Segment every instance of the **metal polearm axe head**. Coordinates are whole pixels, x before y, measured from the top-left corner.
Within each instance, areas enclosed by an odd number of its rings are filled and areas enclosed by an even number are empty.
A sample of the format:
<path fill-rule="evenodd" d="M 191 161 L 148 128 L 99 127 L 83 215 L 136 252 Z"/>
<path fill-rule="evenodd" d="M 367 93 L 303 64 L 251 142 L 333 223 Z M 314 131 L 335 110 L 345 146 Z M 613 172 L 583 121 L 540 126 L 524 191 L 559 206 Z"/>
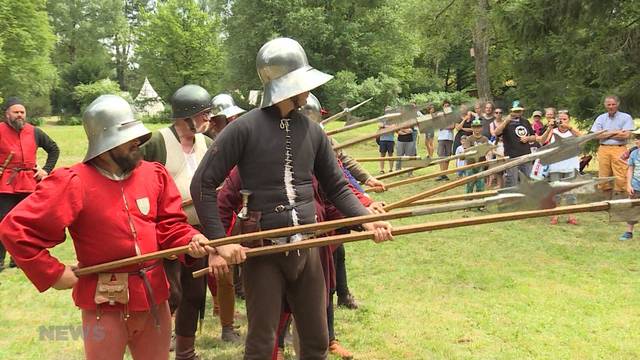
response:
<path fill-rule="evenodd" d="M 518 211 L 523 210 L 546 209 L 553 208 L 557 206 L 556 196 L 574 189 L 593 183 L 593 180 L 583 180 L 571 182 L 549 182 L 545 180 L 532 180 L 526 174 L 519 172 L 520 183 L 516 186 L 498 190 L 498 194 L 507 193 L 517 193 L 525 195 L 520 201 L 514 202 L 500 209 L 502 211 Z"/>
<path fill-rule="evenodd" d="M 398 112 L 402 114 L 385 121 L 389 125 L 399 125 L 408 123 L 412 123 L 419 128 L 421 132 L 425 133 L 429 131 L 433 131 L 447 127 L 456 123 L 459 116 L 459 109 L 447 108 L 442 112 L 438 112 L 433 114 L 419 115 L 414 105 L 402 105 L 390 111 L 393 112 Z"/>
<path fill-rule="evenodd" d="M 342 111 L 335 114 L 325 119 L 320 123 L 323 125 L 325 125 L 332 121 L 336 120 L 343 116 L 345 114 L 351 112 L 367 103 L 373 99 L 374 98 L 370 98 L 350 108 L 345 107 Z"/>
<path fill-rule="evenodd" d="M 612 184 L 616 179 L 614 176 L 610 177 L 593 177 L 589 175 L 579 175 L 571 179 L 564 179 L 559 182 L 579 183 L 585 181 L 589 181 L 589 183 L 573 189 L 567 192 L 566 194 L 570 194 L 574 196 L 579 203 L 592 202 L 608 200 L 607 194 L 599 189 L 598 188 L 599 185 L 608 182 Z"/>
<path fill-rule="evenodd" d="M 416 159 L 399 160 L 403 167 L 426 167 L 430 165 L 435 159 L 427 156 L 422 158 Z"/>
<path fill-rule="evenodd" d="M 578 156 L 579 156 L 582 151 L 583 146 L 589 141 L 596 138 L 596 136 L 605 131 L 600 131 L 576 137 L 562 138 L 558 136 L 554 137 L 554 142 L 543 146 L 538 149 L 538 152 L 544 150 L 557 148 L 559 150 L 539 157 L 542 164 L 551 164 Z"/>
<path fill-rule="evenodd" d="M 465 159 L 469 163 L 479 162 L 480 158 L 485 157 L 488 152 L 496 148 L 497 146 L 487 143 L 488 144 L 481 144 L 468 148 L 464 153 L 440 158 L 435 158 L 425 157 L 418 159 L 414 159 L 400 160 L 403 166 L 412 167 L 426 167 L 432 164 L 449 161 L 457 159 Z"/>
<path fill-rule="evenodd" d="M 497 148 L 497 146 L 490 143 L 483 143 L 470 147 L 463 152 L 463 159 L 468 163 L 474 163 L 480 161 L 481 157 L 486 157 L 487 153 Z"/>
<path fill-rule="evenodd" d="M 249 212 L 248 206 L 249 198 L 252 194 L 252 191 L 244 189 L 243 189 L 239 191 L 242 197 L 242 208 L 238 214 L 237 217 L 241 220 L 248 220 L 249 216 L 248 212 Z"/>

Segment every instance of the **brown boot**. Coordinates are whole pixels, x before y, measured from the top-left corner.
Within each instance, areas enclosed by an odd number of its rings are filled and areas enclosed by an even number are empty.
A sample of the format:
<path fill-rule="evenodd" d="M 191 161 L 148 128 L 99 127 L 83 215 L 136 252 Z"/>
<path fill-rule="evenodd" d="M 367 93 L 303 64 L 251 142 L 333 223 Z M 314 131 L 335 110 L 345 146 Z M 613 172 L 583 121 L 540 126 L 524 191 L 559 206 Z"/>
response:
<path fill-rule="evenodd" d="M 343 347 L 341 345 L 337 340 L 331 340 L 329 347 L 329 351 L 330 353 L 339 357 L 342 359 L 348 360 L 353 359 L 353 354 L 347 350 Z"/>
<path fill-rule="evenodd" d="M 175 360 L 201 360 L 198 356 L 195 351 L 195 337 L 188 337 L 177 335 L 176 337 Z"/>

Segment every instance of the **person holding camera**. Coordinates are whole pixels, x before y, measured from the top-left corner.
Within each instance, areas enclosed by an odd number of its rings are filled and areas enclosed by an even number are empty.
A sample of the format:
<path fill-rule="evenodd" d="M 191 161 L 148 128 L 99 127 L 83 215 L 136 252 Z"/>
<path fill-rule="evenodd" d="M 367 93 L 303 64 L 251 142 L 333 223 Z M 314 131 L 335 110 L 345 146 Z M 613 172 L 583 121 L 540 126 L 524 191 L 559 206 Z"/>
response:
<path fill-rule="evenodd" d="M 568 110 L 560 110 L 558 113 L 558 120 L 552 119 L 548 121 L 549 127 L 553 129 L 549 133 L 545 143 L 554 143 L 557 138 L 567 138 L 581 136 L 581 132 L 570 124 L 570 115 Z M 576 176 L 580 166 L 580 160 L 578 155 L 569 159 L 549 164 L 549 181 L 560 181 L 574 178 Z M 576 196 L 571 194 L 567 194 L 562 196 L 566 200 L 566 205 L 572 205 L 576 204 Z M 569 214 L 567 223 L 573 225 L 578 225 L 575 215 Z M 558 224 L 558 216 L 552 216 L 551 221 L 552 225 Z M 556 202 L 561 201 L 558 195 Z"/>

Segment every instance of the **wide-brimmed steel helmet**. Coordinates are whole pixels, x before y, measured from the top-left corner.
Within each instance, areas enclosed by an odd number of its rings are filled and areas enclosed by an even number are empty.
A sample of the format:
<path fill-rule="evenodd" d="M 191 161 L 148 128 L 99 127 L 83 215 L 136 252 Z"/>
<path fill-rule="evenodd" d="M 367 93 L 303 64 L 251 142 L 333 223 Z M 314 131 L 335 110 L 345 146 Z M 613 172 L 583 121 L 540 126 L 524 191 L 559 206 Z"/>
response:
<path fill-rule="evenodd" d="M 247 111 L 236 105 L 232 97 L 228 94 L 217 94 L 211 101 L 212 116 L 224 116 L 227 118 L 231 118 Z"/>
<path fill-rule="evenodd" d="M 322 120 L 322 108 L 320 103 L 316 96 L 310 93 L 307 99 L 306 103 L 301 109 L 302 113 L 308 117 L 315 122 L 320 123 Z"/>
<path fill-rule="evenodd" d="M 305 92 L 310 91 L 331 80 L 333 76 L 322 72 L 310 66 L 305 51 L 297 41 L 289 38 L 277 38 L 264 44 L 257 54 L 256 62 L 258 74 L 263 85 L 263 95 L 260 107 L 264 108 Z"/>
<path fill-rule="evenodd" d="M 141 121 L 135 119 L 132 109 L 129 103 L 119 96 L 113 95 L 102 95 L 93 101 L 86 109 L 83 115 L 83 126 L 88 139 L 89 144 L 87 152 L 83 162 L 86 162 L 118 146 L 135 139 L 140 138 L 141 145 L 150 139 L 151 133 Z"/>
<path fill-rule="evenodd" d="M 171 96 L 170 101 L 172 108 L 172 119 L 180 119 L 189 118 L 201 112 L 211 108 L 211 96 L 208 91 L 200 86 L 189 84 L 191 85 L 186 85 L 180 88 Z"/>

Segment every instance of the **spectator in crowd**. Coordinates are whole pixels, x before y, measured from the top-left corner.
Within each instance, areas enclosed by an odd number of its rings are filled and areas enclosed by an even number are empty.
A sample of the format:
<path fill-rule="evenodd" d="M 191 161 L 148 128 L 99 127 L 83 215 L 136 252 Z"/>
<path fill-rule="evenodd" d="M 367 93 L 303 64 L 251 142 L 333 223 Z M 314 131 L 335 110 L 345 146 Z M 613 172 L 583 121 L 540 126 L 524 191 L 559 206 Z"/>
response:
<path fill-rule="evenodd" d="M 544 109 L 544 112 L 546 121 L 543 128 L 542 129 L 541 134 L 545 132 L 550 123 L 555 123 L 557 118 L 557 112 L 555 107 L 548 107 Z"/>
<path fill-rule="evenodd" d="M 416 144 L 414 136 L 414 126 L 409 128 L 401 129 L 397 131 L 397 150 L 396 152 L 397 156 L 416 156 Z M 401 170 L 402 166 L 402 161 L 397 159 L 396 164 L 396 170 Z M 410 176 L 413 174 L 409 171 L 408 175 Z"/>
<path fill-rule="evenodd" d="M 484 111 L 481 117 L 482 123 L 482 135 L 489 139 L 491 138 L 491 133 L 490 128 L 491 124 L 495 119 L 494 108 L 494 104 L 489 101 L 484 104 Z"/>
<path fill-rule="evenodd" d="M 580 163 L 579 156 L 577 156 L 558 162 L 549 164 L 549 181 L 558 181 L 570 179 L 576 177 L 579 170 Z M 558 121 L 557 126 L 551 126 L 553 129 L 549 133 L 546 143 L 554 143 L 556 138 L 562 138 L 564 139 L 572 137 L 581 136 L 580 131 L 573 127 L 570 123 L 570 115 L 568 110 L 562 110 L 558 112 Z M 571 194 L 562 195 L 567 205 L 573 205 L 577 203 L 575 195 Z M 574 225 L 578 224 L 575 215 L 569 214 L 567 223 Z M 551 225 L 558 224 L 558 216 L 551 216 Z M 558 195 L 555 202 L 559 203 L 562 198 Z"/>
<path fill-rule="evenodd" d="M 453 134 L 454 124 L 446 128 L 439 129 L 438 136 L 438 149 L 437 149 L 439 157 L 447 157 L 452 155 L 453 149 L 453 142 L 454 138 Z M 447 170 L 449 166 L 449 162 L 447 161 L 445 162 L 441 162 L 439 166 L 441 171 Z M 448 100 L 444 100 L 442 105 L 444 110 L 450 108 L 451 104 Z M 438 181 L 449 180 L 446 175 L 442 175 L 435 180 Z"/>
<path fill-rule="evenodd" d="M 640 129 L 638 129 L 632 132 L 636 149 L 632 151 L 629 157 L 628 162 L 627 180 L 626 189 L 630 198 L 635 199 L 640 198 L 640 151 L 638 151 L 638 147 L 640 147 Z M 634 226 L 637 222 L 628 222 L 628 230 L 622 234 L 619 239 L 620 241 L 624 241 L 632 239 Z"/>
<path fill-rule="evenodd" d="M 618 97 L 614 95 L 605 96 L 604 105 L 607 111 L 597 117 L 590 131 L 595 132 L 605 130 L 605 132 L 597 136 L 599 140 L 600 144 L 597 154 L 599 169 L 599 177 L 616 176 L 613 191 L 617 193 L 623 192 L 627 186 L 627 164 L 621 159 L 621 155 L 626 151 L 626 145 L 634 126 L 632 117 L 628 114 L 618 110 L 620 102 Z M 611 186 L 608 182 L 600 185 L 600 189 L 611 195 Z"/>
<path fill-rule="evenodd" d="M 379 151 L 381 157 L 392 157 L 394 153 L 395 135 L 392 131 L 392 133 L 380 135 L 378 143 L 379 143 Z M 388 124 L 386 120 L 384 120 L 379 123 L 379 130 L 387 129 L 393 125 Z M 384 175 L 385 169 L 384 171 L 385 166 L 384 165 L 385 161 L 381 159 L 380 164 L 380 173 Z M 393 160 L 389 160 L 389 172 L 393 171 Z M 385 109 L 385 113 L 391 113 L 391 108 Z"/>
<path fill-rule="evenodd" d="M 465 151 L 467 143 L 466 142 L 467 136 L 465 135 L 466 136 L 462 136 L 462 143 L 456 148 L 455 155 L 461 155 Z M 462 167 L 466 165 L 466 160 L 461 158 L 457 158 L 459 159 L 456 159 L 456 167 L 458 168 Z M 458 177 L 460 177 L 464 176 L 464 170 L 458 170 L 456 173 Z"/>
<path fill-rule="evenodd" d="M 472 130 L 472 134 L 466 137 L 466 139 L 462 141 L 465 145 L 465 148 L 469 148 L 478 145 L 485 144 L 489 142 L 488 138 L 482 135 L 483 124 L 481 118 L 477 118 L 472 121 L 471 126 Z M 485 187 L 485 182 L 484 178 L 479 178 L 474 181 L 467 183 L 466 189 L 466 193 L 471 193 L 475 191 L 478 192 L 484 191 Z M 467 169 L 465 173 L 466 176 L 470 176 L 475 174 L 483 170 L 482 166 L 470 169 Z M 486 161 L 485 157 L 481 157 L 478 161 Z"/>
<path fill-rule="evenodd" d="M 434 130 L 430 129 L 425 133 L 425 147 L 427 152 L 427 156 L 431 158 L 432 156 L 433 158 L 434 150 Z M 433 115 L 435 112 L 435 107 L 433 103 L 429 103 L 424 110 L 424 113 Z"/>
<path fill-rule="evenodd" d="M 502 135 L 504 144 L 505 155 L 513 159 L 531 153 L 531 142 L 542 142 L 548 134 L 544 134 L 540 137 L 536 136 L 530 123 L 527 119 L 523 117 L 524 108 L 521 106 L 519 101 L 514 101 L 508 118 L 495 128 L 496 137 Z M 520 171 L 527 175 L 531 174 L 532 163 L 526 163 L 509 169 L 505 173 L 505 186 L 509 187 L 517 185 L 519 177 L 517 172 Z"/>
<path fill-rule="evenodd" d="M 454 139 L 453 148 L 456 149 L 461 145 L 461 140 L 462 136 L 468 136 L 472 134 L 471 127 L 471 123 L 475 116 L 473 112 L 469 111 L 466 105 L 460 105 L 460 111 L 461 117 L 458 123 L 455 127 L 457 131 Z"/>
<path fill-rule="evenodd" d="M 533 112 L 532 119 L 533 120 L 532 125 L 533 130 L 535 134 L 535 135 L 540 136 L 544 131 L 545 126 L 542 122 L 542 112 L 537 110 Z"/>

